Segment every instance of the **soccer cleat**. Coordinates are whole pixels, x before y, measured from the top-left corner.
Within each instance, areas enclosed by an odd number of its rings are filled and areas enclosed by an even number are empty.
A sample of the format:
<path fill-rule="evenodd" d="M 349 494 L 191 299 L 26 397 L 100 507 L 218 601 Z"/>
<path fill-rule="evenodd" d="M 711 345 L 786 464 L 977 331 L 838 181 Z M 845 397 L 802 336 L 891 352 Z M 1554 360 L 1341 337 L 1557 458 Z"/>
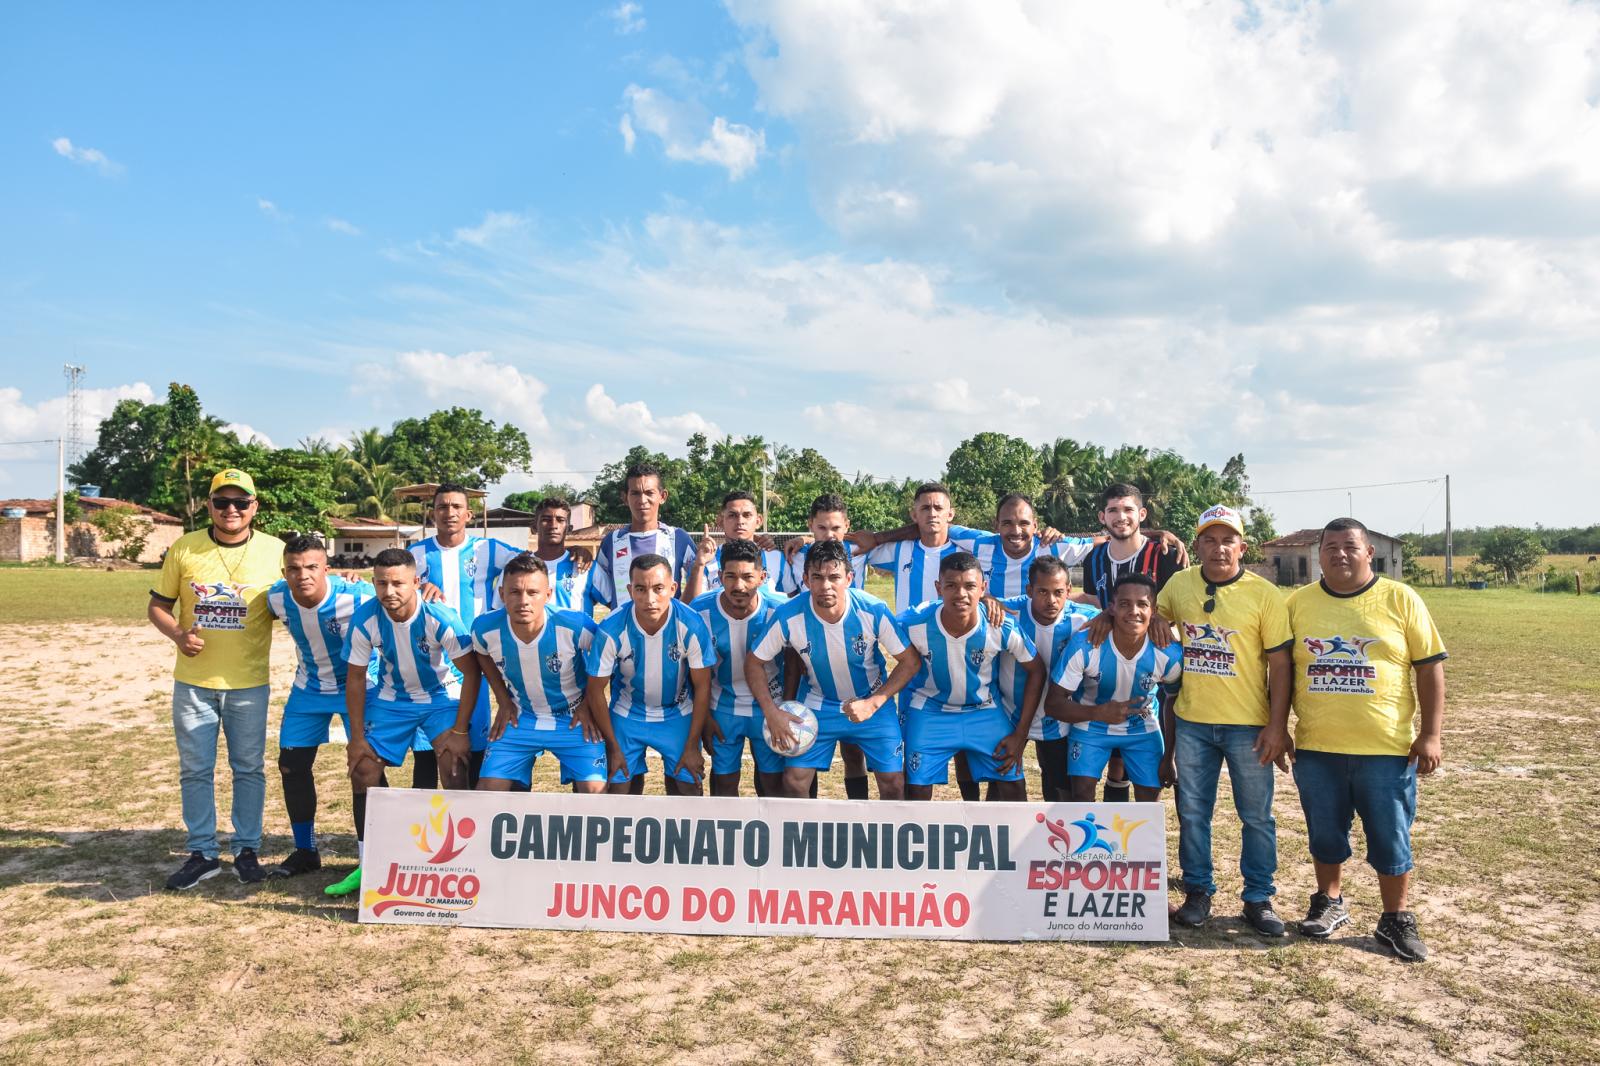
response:
<path fill-rule="evenodd" d="M 297 848 L 279 864 L 268 869 L 268 876 L 272 878 L 285 878 L 315 871 L 321 868 L 320 853 L 315 849 Z"/>
<path fill-rule="evenodd" d="M 267 870 L 260 866 L 256 852 L 252 849 L 244 849 L 234 857 L 233 864 L 235 873 L 239 881 L 247 884 L 256 883 L 266 880 L 269 875 Z"/>
<path fill-rule="evenodd" d="M 1184 903 L 1171 916 L 1171 920 L 1181 926 L 1196 928 L 1203 926 L 1210 916 L 1212 907 L 1212 898 L 1209 893 L 1194 891 L 1186 891 Z"/>
<path fill-rule="evenodd" d="M 208 858 L 198 851 L 193 851 L 182 867 L 167 878 L 164 886 L 169 890 L 179 891 L 191 889 L 201 881 L 217 876 L 220 871 L 220 861 L 216 858 Z"/>
<path fill-rule="evenodd" d="M 1261 935 L 1274 938 L 1285 935 L 1286 929 L 1285 923 L 1275 912 L 1269 900 L 1256 901 L 1245 901 L 1243 915 L 1250 926 Z"/>
<path fill-rule="evenodd" d="M 1424 961 L 1428 956 L 1428 949 L 1422 940 L 1414 914 L 1408 910 L 1383 914 L 1375 930 L 1375 938 L 1390 949 L 1399 960 L 1410 962 Z"/>
<path fill-rule="evenodd" d="M 361 867 L 357 866 L 343 879 L 324 888 L 325 894 L 331 897 L 340 897 L 352 894 L 359 890 L 361 883 Z"/>
<path fill-rule="evenodd" d="M 1312 895 L 1306 918 L 1299 923 L 1299 932 L 1304 936 L 1317 939 L 1326 939 L 1336 930 L 1350 921 L 1350 915 L 1342 896 L 1337 898 L 1330 897 L 1324 893 L 1318 892 Z"/>

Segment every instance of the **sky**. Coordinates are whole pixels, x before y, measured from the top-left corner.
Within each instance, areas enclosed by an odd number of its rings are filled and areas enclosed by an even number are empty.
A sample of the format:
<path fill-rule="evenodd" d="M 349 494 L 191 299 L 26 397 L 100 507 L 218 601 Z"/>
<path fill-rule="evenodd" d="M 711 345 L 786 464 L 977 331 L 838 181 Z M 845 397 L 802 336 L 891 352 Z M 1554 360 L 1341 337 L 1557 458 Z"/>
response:
<path fill-rule="evenodd" d="M 501 491 L 554 480 L 581 485 L 635 442 L 679 455 L 689 433 L 752 435 L 821 451 L 846 473 L 929 478 L 956 444 L 979 431 L 1173 449 L 1213 468 L 1242 451 L 1257 497 L 1285 531 L 1351 512 L 1388 533 L 1443 527 L 1442 475 L 1450 473 L 1456 525 L 1600 522 L 1600 6 L 1563 0 L 1383 3 L 731 0 L 723 4 L 632 2 L 164 7 L 116 4 L 7 5 L 0 25 L 0 442 L 56 437 L 66 422 L 65 362 L 82 364 L 87 435 L 120 398 L 160 399 L 172 380 L 194 385 L 208 412 L 279 447 L 461 404 L 526 430 L 536 462 Z M 0 497 L 53 493 L 54 447 L 0 446 Z"/>

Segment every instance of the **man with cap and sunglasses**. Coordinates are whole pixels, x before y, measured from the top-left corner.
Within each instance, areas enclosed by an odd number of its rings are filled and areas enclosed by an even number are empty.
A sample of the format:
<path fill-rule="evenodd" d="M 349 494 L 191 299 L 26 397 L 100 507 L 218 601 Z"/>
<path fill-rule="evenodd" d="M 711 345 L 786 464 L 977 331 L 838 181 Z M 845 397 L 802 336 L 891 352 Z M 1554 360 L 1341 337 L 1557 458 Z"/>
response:
<path fill-rule="evenodd" d="M 1242 823 L 1241 877 L 1245 919 L 1260 935 L 1282 937 L 1286 926 L 1271 908 L 1277 859 L 1275 820 L 1273 816 L 1274 766 L 1287 773 L 1291 748 L 1287 727 L 1293 674 L 1292 637 L 1286 603 L 1275 585 L 1243 567 L 1244 525 L 1239 511 L 1219 504 L 1204 512 L 1197 521 L 1196 555 L 1201 565 L 1174 574 L 1159 593 L 1157 611 L 1173 625 L 1183 646 L 1183 684 L 1172 716 L 1166 721 L 1167 741 L 1161 777 L 1178 785 L 1176 797 L 1180 831 L 1179 854 L 1185 900 L 1171 918 L 1179 925 L 1199 927 L 1209 918 L 1213 893 L 1212 828 L 1220 767 L 1226 762 L 1236 810 Z"/>
<path fill-rule="evenodd" d="M 234 870 L 241 882 L 258 882 L 267 877 L 256 856 L 262 839 L 265 791 L 265 749 L 272 619 L 264 595 L 281 575 L 284 542 L 252 527 L 259 506 L 252 477 L 244 471 L 226 468 L 212 479 L 207 505 L 211 525 L 180 537 L 169 549 L 146 612 L 151 624 L 177 646 L 173 700 L 173 720 L 179 757 L 182 810 L 187 829 L 189 858 L 166 882 L 167 889 L 185 890 L 219 873 L 214 776 L 219 730 L 225 737 L 233 780 L 232 814 Z"/>

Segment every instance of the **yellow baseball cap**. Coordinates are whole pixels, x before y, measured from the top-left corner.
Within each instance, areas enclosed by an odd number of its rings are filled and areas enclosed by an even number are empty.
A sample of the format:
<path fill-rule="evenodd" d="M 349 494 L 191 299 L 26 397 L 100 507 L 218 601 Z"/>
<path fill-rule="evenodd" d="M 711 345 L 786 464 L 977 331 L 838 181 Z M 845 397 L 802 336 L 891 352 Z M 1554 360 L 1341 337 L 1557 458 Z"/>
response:
<path fill-rule="evenodd" d="M 228 468 L 217 473 L 212 480 L 209 492 L 214 494 L 222 487 L 233 487 L 241 489 L 248 495 L 255 496 L 256 492 L 253 480 L 249 474 L 236 468 Z"/>
<path fill-rule="evenodd" d="M 1237 510 L 1223 505 L 1216 505 L 1204 512 L 1197 521 L 1196 532 L 1202 532 L 1211 525 L 1222 524 L 1233 529 L 1243 537 L 1245 533 L 1244 525 L 1241 513 Z"/>

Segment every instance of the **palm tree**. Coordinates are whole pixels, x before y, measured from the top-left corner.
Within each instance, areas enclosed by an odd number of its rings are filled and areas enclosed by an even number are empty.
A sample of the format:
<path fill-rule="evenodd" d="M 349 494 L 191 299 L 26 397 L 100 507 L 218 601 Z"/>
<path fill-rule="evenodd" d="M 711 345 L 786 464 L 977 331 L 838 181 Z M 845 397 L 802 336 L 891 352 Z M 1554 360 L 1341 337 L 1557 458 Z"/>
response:
<path fill-rule="evenodd" d="M 1064 530 L 1093 528 L 1096 524 L 1093 517 L 1098 511 L 1096 495 L 1106 485 L 1105 456 L 1098 446 L 1081 444 L 1069 438 L 1058 438 L 1052 443 L 1041 447 L 1040 456 L 1044 486 L 1039 498 L 1040 516 L 1049 524 Z"/>
<path fill-rule="evenodd" d="M 394 494 L 401 484 L 400 476 L 387 464 L 362 465 L 347 457 L 340 474 L 339 491 L 342 501 L 333 511 L 339 517 L 365 517 L 387 522 L 395 521 L 404 508 Z"/>

